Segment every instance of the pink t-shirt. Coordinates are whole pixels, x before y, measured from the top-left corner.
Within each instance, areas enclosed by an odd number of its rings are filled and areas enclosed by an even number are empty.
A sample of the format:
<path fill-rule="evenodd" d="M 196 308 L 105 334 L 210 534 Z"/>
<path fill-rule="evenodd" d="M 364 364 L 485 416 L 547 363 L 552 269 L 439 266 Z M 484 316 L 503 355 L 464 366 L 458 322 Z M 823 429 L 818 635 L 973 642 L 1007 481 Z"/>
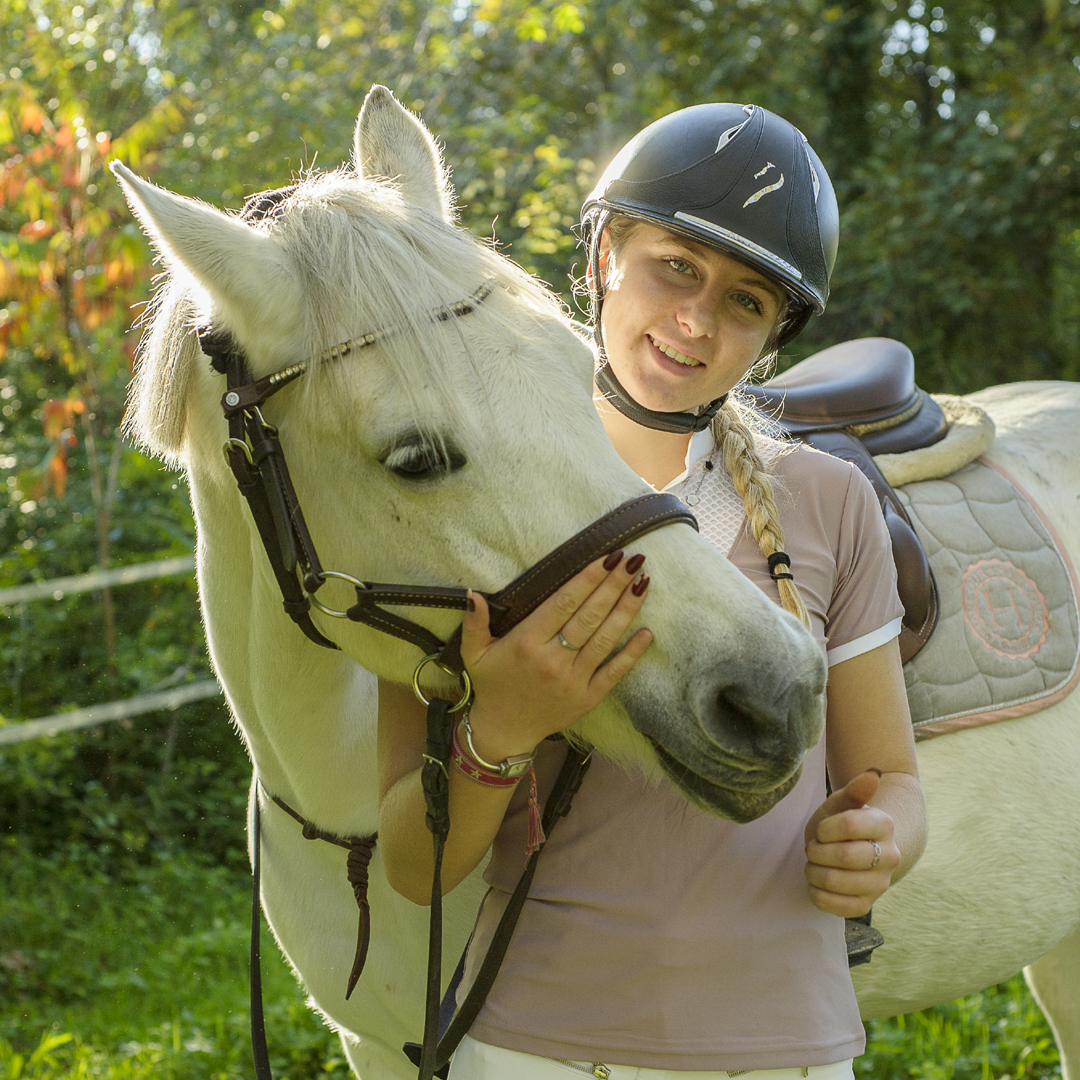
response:
<path fill-rule="evenodd" d="M 470 1034 L 482 1042 L 535 1055 L 673 1070 L 748 1070 L 829 1064 L 861 1054 L 865 1040 L 847 966 L 843 921 L 812 906 L 804 876 L 804 824 L 826 795 L 824 738 L 806 757 L 801 777 L 793 790 L 763 817 L 744 825 L 716 818 L 690 805 L 667 780 L 653 786 L 597 755 L 573 806 L 546 846 L 502 969 Z M 822 649 L 834 663 L 885 643 L 898 633 L 901 614 L 889 540 L 876 498 L 866 478 L 846 463 L 801 446 L 774 461 L 787 552 Z M 730 559 L 778 603 L 766 561 L 744 527 L 723 526 L 724 508 L 730 509 L 730 477 L 701 459 L 672 490 L 694 504 L 705 537 L 730 546 Z M 459 1000 L 467 990 L 523 867 L 528 791 L 520 784 L 496 840 L 486 879 L 492 887 L 480 911 Z M 535 763 L 542 802 L 566 755 L 563 744 L 543 743 Z"/>

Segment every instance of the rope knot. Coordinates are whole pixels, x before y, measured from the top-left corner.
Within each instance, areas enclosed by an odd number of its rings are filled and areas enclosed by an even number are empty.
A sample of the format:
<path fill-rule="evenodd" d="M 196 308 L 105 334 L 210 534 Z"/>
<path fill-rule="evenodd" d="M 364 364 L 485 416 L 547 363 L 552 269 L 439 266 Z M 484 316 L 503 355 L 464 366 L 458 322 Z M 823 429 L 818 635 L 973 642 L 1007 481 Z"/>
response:
<path fill-rule="evenodd" d="M 372 857 L 375 841 L 375 837 L 352 837 L 347 860 L 347 878 L 353 889 L 358 904 L 365 901 L 369 882 L 368 873 L 369 864 Z"/>

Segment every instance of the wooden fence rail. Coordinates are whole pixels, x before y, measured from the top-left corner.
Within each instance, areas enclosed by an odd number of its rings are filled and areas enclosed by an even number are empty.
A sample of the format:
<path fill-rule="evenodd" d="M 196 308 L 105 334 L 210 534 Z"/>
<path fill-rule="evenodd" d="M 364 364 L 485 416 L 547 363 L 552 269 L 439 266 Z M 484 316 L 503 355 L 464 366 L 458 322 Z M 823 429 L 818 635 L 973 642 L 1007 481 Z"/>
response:
<path fill-rule="evenodd" d="M 8 745 L 37 737 L 47 736 L 158 710 L 172 710 L 187 703 L 222 694 L 217 680 L 205 680 L 131 698 L 68 711 L 45 717 L 0 726 L 0 745 Z M 130 565 L 122 568 L 94 571 L 81 575 L 58 578 L 0 590 L 0 608 L 46 598 L 59 600 L 67 595 L 191 572 L 195 568 L 193 555 Z"/>

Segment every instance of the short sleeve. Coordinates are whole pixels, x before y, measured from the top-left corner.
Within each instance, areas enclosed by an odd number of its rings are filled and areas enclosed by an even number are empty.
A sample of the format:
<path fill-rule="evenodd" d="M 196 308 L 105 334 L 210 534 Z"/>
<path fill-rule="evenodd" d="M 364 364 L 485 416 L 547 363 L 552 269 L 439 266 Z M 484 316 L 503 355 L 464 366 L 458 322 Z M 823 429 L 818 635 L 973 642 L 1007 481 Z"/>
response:
<path fill-rule="evenodd" d="M 896 572 L 889 535 L 877 497 L 868 479 L 852 466 L 837 537 L 835 584 L 825 623 L 828 662 L 831 666 L 887 643 L 900 633 L 903 610 L 896 588 Z"/>

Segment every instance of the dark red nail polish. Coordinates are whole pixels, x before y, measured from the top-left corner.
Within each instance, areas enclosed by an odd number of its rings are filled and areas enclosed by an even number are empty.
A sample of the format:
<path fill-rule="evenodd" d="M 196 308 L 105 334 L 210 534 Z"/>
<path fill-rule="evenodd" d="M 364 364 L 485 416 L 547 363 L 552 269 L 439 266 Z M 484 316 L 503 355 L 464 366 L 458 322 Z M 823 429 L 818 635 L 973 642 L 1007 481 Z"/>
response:
<path fill-rule="evenodd" d="M 641 568 L 645 561 L 645 555 L 640 553 L 631 557 L 626 561 L 625 568 L 626 572 L 631 576 L 636 574 Z"/>
<path fill-rule="evenodd" d="M 650 578 L 647 576 L 642 576 L 640 580 L 634 583 L 631 587 L 631 591 L 634 595 L 639 597 L 643 595 L 650 582 Z"/>
<path fill-rule="evenodd" d="M 605 570 L 610 572 L 616 568 L 622 559 L 624 553 L 622 549 L 618 549 L 608 555 L 604 561 L 603 566 Z"/>

